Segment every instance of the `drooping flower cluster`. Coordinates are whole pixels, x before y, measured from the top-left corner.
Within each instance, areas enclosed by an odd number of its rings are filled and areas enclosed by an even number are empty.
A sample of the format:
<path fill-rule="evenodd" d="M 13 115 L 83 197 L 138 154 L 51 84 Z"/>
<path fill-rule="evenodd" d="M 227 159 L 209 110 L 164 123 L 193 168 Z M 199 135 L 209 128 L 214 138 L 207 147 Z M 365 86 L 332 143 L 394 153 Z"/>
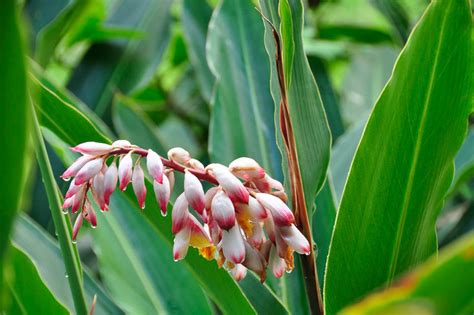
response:
<path fill-rule="evenodd" d="M 71 149 L 82 154 L 61 176 L 65 180 L 73 179 L 66 194 L 63 209 L 72 208 L 72 213 L 80 212 L 76 219 L 73 230 L 74 241 L 85 218 L 94 228 L 97 224 L 96 214 L 90 200 L 90 194 L 102 211 L 109 211 L 110 198 L 118 183 L 120 190 L 124 190 L 131 183 L 140 207 L 144 208 L 147 191 L 145 183 L 145 175 L 141 163 L 145 159 L 148 172 L 153 180 L 153 187 L 162 215 L 166 215 L 168 205 L 174 182 L 174 171 L 184 173 L 184 190 L 175 201 L 172 210 L 172 231 L 175 236 L 174 241 L 173 254 L 176 261 L 184 258 L 190 246 L 198 248 L 201 255 L 209 260 L 216 259 L 219 267 L 225 266 L 237 281 L 244 278 L 248 269 L 255 271 L 264 282 L 267 266 L 276 277 L 281 277 L 285 271 L 290 272 L 293 268 L 293 253 L 310 254 L 310 243 L 296 227 L 293 213 L 286 205 L 287 198 L 282 184 L 269 176 L 255 160 L 245 157 L 238 158 L 226 166 L 214 163 L 206 167 L 182 148 L 174 148 L 168 151 L 168 159 L 163 158 L 150 149 L 145 150 L 124 140 L 119 140 L 110 145 L 94 142 L 85 142 Z M 207 181 L 215 186 L 205 192 L 201 181 Z"/>

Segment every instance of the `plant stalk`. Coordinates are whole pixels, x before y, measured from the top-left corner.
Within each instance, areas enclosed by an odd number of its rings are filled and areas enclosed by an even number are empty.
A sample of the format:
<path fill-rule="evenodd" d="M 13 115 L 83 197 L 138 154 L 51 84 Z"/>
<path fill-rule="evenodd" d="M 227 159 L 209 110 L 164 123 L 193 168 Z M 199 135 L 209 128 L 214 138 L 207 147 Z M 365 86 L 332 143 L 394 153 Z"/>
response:
<path fill-rule="evenodd" d="M 62 213 L 61 206 L 61 200 L 57 190 L 57 187 L 49 160 L 36 113 L 32 105 L 33 125 L 33 139 L 36 144 L 36 155 L 47 196 L 62 255 L 73 300 L 77 315 L 87 315 L 87 305 L 83 289 L 82 272 L 80 263 L 76 258 L 78 255 L 77 250 L 71 240 L 71 235 L 66 216 Z"/>

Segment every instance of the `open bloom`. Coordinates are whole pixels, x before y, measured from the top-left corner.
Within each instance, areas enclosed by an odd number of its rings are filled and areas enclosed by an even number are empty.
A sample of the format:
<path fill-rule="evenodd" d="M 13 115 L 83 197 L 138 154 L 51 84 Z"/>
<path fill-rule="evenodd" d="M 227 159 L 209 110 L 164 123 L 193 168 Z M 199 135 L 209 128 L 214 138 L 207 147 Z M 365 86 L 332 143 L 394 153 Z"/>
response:
<path fill-rule="evenodd" d="M 176 261 L 186 258 L 189 247 L 197 248 L 202 256 L 209 260 L 215 259 L 219 267 L 225 267 L 237 281 L 243 279 L 249 270 L 256 273 L 264 282 L 268 268 L 277 277 L 281 277 L 285 272 L 293 269 L 293 253 L 306 254 L 311 253 L 311 244 L 295 225 L 295 219 L 291 210 L 286 204 L 286 195 L 283 185 L 272 177 L 253 159 L 246 157 L 236 159 L 227 166 L 220 164 L 211 164 L 206 167 L 183 149 L 178 147 L 168 151 L 166 160 L 151 149 L 147 150 L 138 147 L 125 140 L 117 140 L 112 145 L 90 142 L 77 145 L 71 150 L 83 154 L 61 175 L 64 180 L 74 177 L 69 186 L 63 206 L 64 209 L 71 208 L 73 214 L 78 213 L 73 227 L 73 240 L 75 240 L 84 221 L 94 227 L 97 223 L 97 216 L 90 198 L 92 197 L 101 211 L 109 211 L 111 198 L 118 185 L 124 191 L 131 181 L 140 208 L 144 208 L 147 191 L 144 170 L 141 166 L 141 160 L 145 159 L 147 170 L 153 183 L 153 188 L 158 206 L 162 214 L 166 215 L 168 205 L 174 184 L 174 172 L 184 172 L 184 190 L 174 202 L 172 210 L 172 233 L 174 234 L 173 257 Z M 202 184 L 203 180 L 215 185 L 206 191 Z"/>

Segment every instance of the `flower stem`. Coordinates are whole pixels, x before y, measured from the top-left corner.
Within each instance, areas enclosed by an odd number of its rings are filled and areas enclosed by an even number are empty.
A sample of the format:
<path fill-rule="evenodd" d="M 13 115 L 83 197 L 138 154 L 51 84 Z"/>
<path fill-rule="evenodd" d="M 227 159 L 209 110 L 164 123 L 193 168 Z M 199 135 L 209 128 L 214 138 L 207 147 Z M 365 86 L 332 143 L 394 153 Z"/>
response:
<path fill-rule="evenodd" d="M 71 231 L 70 224 L 67 220 L 66 216 L 62 213 L 60 197 L 57 190 L 57 185 L 55 181 L 49 159 L 36 114 L 33 107 L 33 139 L 37 146 L 35 151 L 41 174 L 43 183 L 46 191 L 49 204 L 59 243 L 64 263 L 75 308 L 76 314 L 81 315 L 87 314 L 87 306 L 83 289 L 82 272 L 79 259 L 77 259 L 78 255 L 77 250 L 71 241 Z"/>

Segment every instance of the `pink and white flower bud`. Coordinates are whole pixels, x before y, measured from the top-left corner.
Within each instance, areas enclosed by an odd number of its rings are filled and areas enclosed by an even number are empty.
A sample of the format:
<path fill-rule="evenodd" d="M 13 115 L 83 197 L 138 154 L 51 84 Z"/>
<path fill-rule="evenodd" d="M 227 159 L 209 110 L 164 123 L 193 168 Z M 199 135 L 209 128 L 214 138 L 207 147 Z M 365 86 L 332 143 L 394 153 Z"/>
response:
<path fill-rule="evenodd" d="M 237 281 L 239 281 L 245 278 L 247 273 L 247 268 L 246 268 L 241 264 L 236 264 L 230 271 L 233 278 Z"/>
<path fill-rule="evenodd" d="M 222 238 L 221 245 L 225 258 L 235 264 L 239 264 L 243 262 L 245 258 L 245 247 L 243 238 L 239 228 L 238 224 L 234 224 L 234 226 L 228 231 L 223 230 L 222 234 Z"/>
<path fill-rule="evenodd" d="M 212 245 L 212 242 L 209 233 L 193 215 L 189 214 L 188 216 L 188 220 L 186 224 L 186 228 L 191 230 L 191 236 L 189 241 L 189 245 L 198 248 L 202 248 L 207 247 Z"/>
<path fill-rule="evenodd" d="M 188 161 L 187 166 L 188 166 L 193 169 L 201 171 L 204 171 L 205 169 L 204 165 L 198 160 L 193 158 Z"/>
<path fill-rule="evenodd" d="M 258 220 L 262 220 L 266 219 L 268 215 L 266 210 L 265 209 L 256 199 L 251 196 L 249 198 L 248 209 L 250 216 Z"/>
<path fill-rule="evenodd" d="M 68 191 L 66 193 L 65 198 L 67 199 L 71 197 L 79 191 L 82 187 L 82 185 L 77 185 L 76 186 L 75 181 L 71 181 Z"/>
<path fill-rule="evenodd" d="M 104 197 L 104 181 L 105 175 L 101 172 L 100 172 L 94 177 L 93 182 L 93 194 L 94 198 L 99 206 L 101 210 L 105 211 L 107 208 Z"/>
<path fill-rule="evenodd" d="M 270 214 L 264 221 L 264 226 L 266 231 L 269 238 L 272 242 L 275 242 L 275 224 Z"/>
<path fill-rule="evenodd" d="M 235 210 L 232 202 L 225 192 L 219 190 L 214 197 L 211 204 L 212 214 L 213 219 L 216 221 L 220 228 L 227 230 L 231 229 L 235 223 Z"/>
<path fill-rule="evenodd" d="M 271 189 L 279 191 L 284 191 L 284 187 L 282 183 L 277 180 L 274 179 L 267 174 L 266 174 L 265 178 L 266 180 L 269 184 Z"/>
<path fill-rule="evenodd" d="M 229 163 L 229 170 L 235 175 L 244 179 L 248 181 L 255 179 L 260 179 L 265 177 L 265 170 L 254 160 L 250 158 L 246 157 L 241 157 Z"/>
<path fill-rule="evenodd" d="M 133 171 L 132 178 L 132 184 L 134 192 L 137 197 L 138 203 L 141 209 L 144 209 L 147 190 L 144 181 L 144 173 L 141 167 L 140 163 L 137 163 Z"/>
<path fill-rule="evenodd" d="M 74 195 L 74 198 L 72 206 L 72 212 L 73 214 L 77 212 L 82 206 L 83 204 L 86 191 L 86 187 L 85 186 L 81 186 L 83 187 Z"/>
<path fill-rule="evenodd" d="M 81 212 L 76 218 L 73 229 L 72 238 L 73 241 L 75 241 L 77 237 L 79 231 L 82 225 L 83 221 L 83 216 Z"/>
<path fill-rule="evenodd" d="M 148 150 L 147 161 L 147 168 L 149 173 L 153 178 L 156 181 L 161 184 L 162 184 L 163 178 L 163 173 L 164 167 L 160 156 L 152 150 L 150 149 Z"/>
<path fill-rule="evenodd" d="M 110 202 L 110 197 L 116 188 L 118 179 L 118 171 L 114 160 L 107 169 L 106 169 L 104 177 L 104 201 L 107 206 Z"/>
<path fill-rule="evenodd" d="M 175 182 L 175 178 L 174 173 L 172 169 L 167 169 L 166 171 L 165 169 L 165 174 L 168 178 L 169 182 L 170 192 L 171 194 L 173 191 L 174 186 Z"/>
<path fill-rule="evenodd" d="M 226 192 L 233 202 L 241 202 L 247 204 L 249 199 L 249 194 L 247 190 L 240 180 L 236 177 L 224 166 L 217 164 L 209 164 L 206 169 L 211 172 L 211 174 L 215 176 L 218 182 Z"/>
<path fill-rule="evenodd" d="M 62 206 L 63 210 L 64 209 L 70 208 L 73 204 L 74 200 L 74 196 L 72 196 L 64 200 L 64 202 Z"/>
<path fill-rule="evenodd" d="M 252 227 L 252 234 L 247 240 L 252 246 L 256 248 L 260 248 L 264 242 L 265 240 L 265 236 L 263 231 L 262 224 L 258 222 L 255 222 Z"/>
<path fill-rule="evenodd" d="M 199 179 L 193 174 L 187 170 L 185 171 L 184 186 L 184 192 L 187 200 L 190 205 L 194 209 L 200 214 L 202 214 L 205 207 L 205 198 L 203 188 L 201 183 Z"/>
<path fill-rule="evenodd" d="M 113 148 L 111 145 L 97 142 L 86 142 L 78 145 L 72 148 L 72 151 L 90 155 L 101 155 L 109 153 Z"/>
<path fill-rule="evenodd" d="M 153 185 L 156 198 L 163 216 L 166 216 L 167 211 L 167 207 L 170 197 L 171 192 L 170 189 L 170 184 L 167 176 L 163 176 L 163 180 L 161 184 L 156 181 L 154 181 Z"/>
<path fill-rule="evenodd" d="M 311 250 L 309 242 L 305 237 L 298 229 L 295 225 L 291 224 L 293 225 L 287 226 L 282 226 L 278 228 L 280 232 L 282 238 L 292 249 L 300 254 L 306 254 L 306 255 L 310 254 Z"/>
<path fill-rule="evenodd" d="M 208 212 L 212 211 L 211 210 L 212 201 L 214 197 L 219 190 L 219 187 L 213 187 L 209 189 L 208 189 L 205 194 L 205 207 Z"/>
<path fill-rule="evenodd" d="M 74 179 L 75 185 L 82 185 L 101 171 L 104 162 L 104 158 L 97 158 L 86 163 L 79 171 Z"/>
<path fill-rule="evenodd" d="M 120 190 L 124 191 L 129 183 L 130 183 L 132 176 L 132 167 L 133 163 L 131 153 L 130 151 L 129 153 L 122 157 L 119 164 L 118 173 L 120 184 Z"/>
<path fill-rule="evenodd" d="M 294 215 L 288 207 L 282 200 L 275 196 L 269 194 L 263 193 L 257 193 L 256 196 L 257 201 L 261 203 L 263 207 L 269 210 L 271 214 L 276 225 L 281 226 L 289 226 L 295 222 Z"/>
<path fill-rule="evenodd" d="M 84 217 L 91 225 L 94 229 L 97 225 L 97 219 L 96 214 L 92 206 L 88 200 L 86 199 L 84 206 L 83 212 L 82 212 Z"/>
<path fill-rule="evenodd" d="M 185 226 L 188 220 L 189 212 L 188 207 L 188 203 L 187 201 L 184 193 L 182 193 L 176 200 L 173 206 L 172 213 L 172 233 L 175 234 L 182 230 Z"/>
<path fill-rule="evenodd" d="M 191 157 L 188 151 L 187 151 L 180 147 L 174 147 L 168 151 L 168 159 L 180 164 L 187 164 Z"/>
<path fill-rule="evenodd" d="M 286 269 L 286 264 L 285 260 L 278 255 L 276 248 L 273 245 L 270 251 L 269 264 L 269 268 L 271 268 L 272 272 L 276 278 L 281 278 L 283 275 Z"/>
<path fill-rule="evenodd" d="M 246 242 L 244 242 L 245 246 L 245 259 L 243 263 L 244 266 L 258 274 L 261 274 L 265 272 L 266 264 L 265 260 L 262 254 L 251 246 Z"/>
<path fill-rule="evenodd" d="M 112 147 L 117 148 L 121 148 L 130 147 L 131 145 L 131 143 L 127 140 L 117 140 L 112 143 Z"/>
<path fill-rule="evenodd" d="M 61 176 L 62 179 L 66 180 L 73 176 L 75 176 L 83 166 L 94 158 L 93 156 L 85 155 L 84 155 L 75 160 L 73 163 Z"/>
<path fill-rule="evenodd" d="M 288 244 L 284 241 L 281 235 L 280 230 L 277 226 L 275 229 L 275 243 L 278 255 L 282 258 L 285 258 L 289 248 Z"/>
<path fill-rule="evenodd" d="M 178 261 L 182 259 L 186 256 L 188 250 L 190 238 L 191 236 L 191 230 L 188 228 L 184 228 L 186 229 L 182 229 L 175 235 L 173 249 L 173 257 L 175 261 Z"/>

